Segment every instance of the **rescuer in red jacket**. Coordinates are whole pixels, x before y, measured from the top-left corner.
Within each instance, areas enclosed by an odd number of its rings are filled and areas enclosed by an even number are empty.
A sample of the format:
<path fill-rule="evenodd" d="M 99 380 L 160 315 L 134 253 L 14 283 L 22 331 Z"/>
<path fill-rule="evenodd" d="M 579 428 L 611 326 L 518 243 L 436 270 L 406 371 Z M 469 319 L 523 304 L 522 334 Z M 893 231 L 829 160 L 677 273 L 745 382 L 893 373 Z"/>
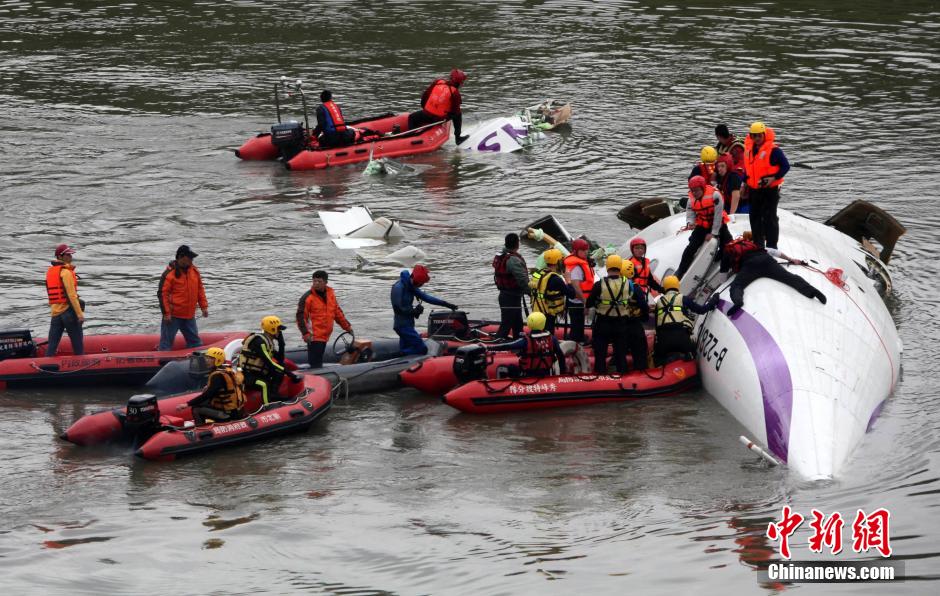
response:
<path fill-rule="evenodd" d="M 444 120 L 451 120 L 453 124 L 456 144 L 462 143 L 468 136 L 461 136 L 462 126 L 461 97 L 459 89 L 468 76 L 461 69 L 453 69 L 448 80 L 436 79 L 424 92 L 422 96 L 422 109 L 409 114 L 408 123 L 409 130 Z"/>

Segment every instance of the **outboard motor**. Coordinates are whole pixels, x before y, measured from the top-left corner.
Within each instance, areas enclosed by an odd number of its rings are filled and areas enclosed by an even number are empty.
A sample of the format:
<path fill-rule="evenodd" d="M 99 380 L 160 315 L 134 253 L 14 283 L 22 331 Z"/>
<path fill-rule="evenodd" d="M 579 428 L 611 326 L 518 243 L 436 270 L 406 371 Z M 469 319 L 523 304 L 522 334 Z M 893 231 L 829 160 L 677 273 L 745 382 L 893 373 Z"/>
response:
<path fill-rule="evenodd" d="M 124 430 L 127 436 L 133 437 L 136 443 L 142 443 L 159 430 L 160 426 L 159 420 L 160 416 L 157 401 L 157 397 L 153 394 L 138 394 L 131 397 L 128 402 L 124 419 Z"/>
<path fill-rule="evenodd" d="M 303 125 L 299 122 L 293 121 L 275 124 L 271 127 L 272 143 L 278 149 L 283 160 L 288 161 L 302 151 L 305 147 L 305 131 Z"/>
<path fill-rule="evenodd" d="M 456 377 L 461 384 L 476 380 L 484 379 L 486 377 L 487 361 L 487 352 L 484 346 L 477 344 L 462 346 L 456 350 L 453 365 L 453 370 Z"/>
<path fill-rule="evenodd" d="M 435 311 L 430 314 L 428 318 L 428 337 L 434 339 L 469 339 L 470 335 L 470 328 L 467 316 L 465 311 L 456 310 L 458 311 Z"/>
<path fill-rule="evenodd" d="M 7 359 L 33 357 L 36 353 L 36 346 L 31 336 L 30 330 L 26 329 L 14 330 L 0 331 L 0 361 Z"/>

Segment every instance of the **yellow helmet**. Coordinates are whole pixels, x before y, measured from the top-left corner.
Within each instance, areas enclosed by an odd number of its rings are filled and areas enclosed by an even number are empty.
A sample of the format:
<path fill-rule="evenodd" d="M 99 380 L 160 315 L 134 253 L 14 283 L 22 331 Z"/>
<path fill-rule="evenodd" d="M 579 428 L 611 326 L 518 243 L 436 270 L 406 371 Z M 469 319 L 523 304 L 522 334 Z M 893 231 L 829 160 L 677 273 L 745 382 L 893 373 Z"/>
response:
<path fill-rule="evenodd" d="M 718 155 L 717 151 L 714 147 L 710 146 L 704 146 L 701 150 L 700 155 L 702 163 L 713 163 L 717 161 Z"/>
<path fill-rule="evenodd" d="M 555 265 L 563 259 L 563 253 L 558 249 L 553 248 L 547 250 L 543 253 L 543 257 L 547 265 L 551 266 Z"/>
<path fill-rule="evenodd" d="M 669 275 L 664 278 L 662 285 L 665 290 L 671 290 L 673 289 L 678 290 L 680 287 L 680 281 L 678 277 L 674 275 Z"/>
<path fill-rule="evenodd" d="M 632 278 L 635 273 L 635 266 L 632 260 L 624 260 L 621 269 L 621 277 L 626 278 Z"/>
<path fill-rule="evenodd" d="M 262 330 L 270 335 L 277 335 L 279 330 L 286 329 L 286 328 L 278 317 L 273 315 L 264 317 L 261 321 L 261 326 Z"/>
<path fill-rule="evenodd" d="M 546 317 L 543 313 L 539 312 L 532 312 L 527 319 L 527 325 L 531 331 L 540 331 L 544 330 L 546 323 Z"/>
<path fill-rule="evenodd" d="M 605 266 L 606 265 L 607 270 L 614 269 L 620 270 L 623 265 L 623 258 L 616 254 L 612 254 L 607 257 Z"/>
<path fill-rule="evenodd" d="M 226 359 L 225 353 L 223 349 L 219 347 L 213 347 L 206 350 L 205 355 L 208 358 L 214 360 L 215 366 L 219 366 L 223 365 Z"/>
<path fill-rule="evenodd" d="M 764 123 L 759 121 L 755 121 L 750 125 L 749 132 L 751 134 L 762 134 L 766 133 L 766 127 Z"/>

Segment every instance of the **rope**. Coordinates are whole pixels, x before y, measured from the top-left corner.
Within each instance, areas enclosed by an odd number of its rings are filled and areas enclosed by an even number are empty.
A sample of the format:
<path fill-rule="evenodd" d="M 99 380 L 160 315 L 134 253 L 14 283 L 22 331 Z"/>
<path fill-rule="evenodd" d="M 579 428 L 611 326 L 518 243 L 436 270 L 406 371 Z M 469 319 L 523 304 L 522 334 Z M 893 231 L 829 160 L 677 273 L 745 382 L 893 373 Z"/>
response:
<path fill-rule="evenodd" d="M 344 400 L 348 401 L 349 393 L 349 386 L 347 379 L 338 376 L 338 381 L 331 389 L 331 396 L 334 400 L 338 399 L 341 392 Z"/>
<path fill-rule="evenodd" d="M 890 364 L 891 376 L 891 388 L 895 387 L 895 378 L 893 361 L 889 351 L 883 338 L 874 324 L 863 309 L 859 305 L 850 294 L 848 290 L 847 284 L 835 284 L 827 273 L 805 262 L 800 264 L 809 270 L 820 274 L 832 283 L 843 292 L 856 307 L 869 324 L 881 343 L 882 347 L 885 352 Z"/>

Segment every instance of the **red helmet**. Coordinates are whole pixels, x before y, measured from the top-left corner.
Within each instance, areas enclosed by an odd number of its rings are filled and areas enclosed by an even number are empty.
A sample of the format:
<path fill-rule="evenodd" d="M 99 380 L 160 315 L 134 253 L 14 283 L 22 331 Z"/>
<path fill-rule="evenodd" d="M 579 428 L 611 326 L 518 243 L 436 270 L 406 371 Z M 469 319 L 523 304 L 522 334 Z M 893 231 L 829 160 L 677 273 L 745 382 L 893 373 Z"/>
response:
<path fill-rule="evenodd" d="M 462 70 L 456 68 L 451 71 L 450 76 L 450 81 L 457 85 L 461 84 L 466 80 L 467 76 Z"/>
<path fill-rule="evenodd" d="M 424 266 L 420 264 L 416 264 L 411 273 L 412 282 L 415 287 L 419 287 L 428 282 L 430 278 L 428 269 Z"/>
<path fill-rule="evenodd" d="M 733 168 L 734 162 L 732 156 L 727 153 L 718 157 L 716 163 L 725 163 L 728 169 L 730 170 Z"/>
<path fill-rule="evenodd" d="M 697 175 L 688 180 L 688 184 L 689 190 L 697 188 L 703 189 L 707 186 L 705 178 L 699 175 Z"/>
<path fill-rule="evenodd" d="M 631 252 L 635 246 L 642 246 L 646 247 L 646 241 L 639 237 L 636 237 L 630 241 L 630 246 Z"/>
<path fill-rule="evenodd" d="M 587 240 L 583 238 L 576 238 L 572 243 L 572 251 L 585 250 L 589 250 L 590 246 Z"/>

